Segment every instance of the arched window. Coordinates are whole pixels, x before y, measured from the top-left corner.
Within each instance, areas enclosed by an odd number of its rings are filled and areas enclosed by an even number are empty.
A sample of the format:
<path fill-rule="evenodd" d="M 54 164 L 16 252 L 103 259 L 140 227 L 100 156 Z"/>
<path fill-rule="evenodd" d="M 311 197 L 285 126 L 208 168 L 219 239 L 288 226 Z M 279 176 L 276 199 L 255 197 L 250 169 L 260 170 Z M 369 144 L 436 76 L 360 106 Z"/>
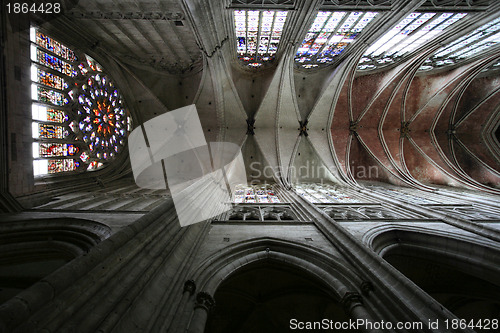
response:
<path fill-rule="evenodd" d="M 281 202 L 271 185 L 259 185 L 261 186 L 253 185 L 236 185 L 234 192 L 233 199 L 235 203 L 279 203 Z"/>
<path fill-rule="evenodd" d="M 326 184 L 296 184 L 294 187 L 297 193 L 297 194 L 301 196 L 307 200 L 312 203 L 356 203 L 361 202 L 351 194 L 349 190 L 338 188 L 338 187 Z"/>
<path fill-rule="evenodd" d="M 382 67 L 389 64 L 396 62 L 404 56 L 417 49 L 426 42 L 437 36 L 454 24 L 465 17 L 468 13 L 453 13 L 447 12 L 443 13 L 427 12 L 423 13 L 415 12 L 410 14 L 373 44 L 365 53 L 358 64 L 358 70 L 368 70 Z"/>
<path fill-rule="evenodd" d="M 472 58 L 485 52 L 492 47 L 500 43 L 500 18 L 497 18 L 466 35 L 461 37 L 440 49 L 428 59 L 425 62 L 419 69 L 423 71 L 455 64 L 470 58 Z"/>
<path fill-rule="evenodd" d="M 257 10 L 236 10 L 234 13 L 234 18 L 238 58 L 245 64 L 251 67 L 257 68 L 273 60 L 277 52 L 288 12 L 287 11 Z"/>
<path fill-rule="evenodd" d="M 315 20 L 311 26 L 296 54 L 295 59 L 296 64 L 304 68 L 312 68 L 331 63 L 337 55 L 341 54 L 346 47 L 351 44 L 362 31 L 375 17 L 379 13 L 373 12 L 341 12 L 319 11 Z"/>
<path fill-rule="evenodd" d="M 130 116 L 117 89 L 98 63 L 88 55 L 79 54 L 35 28 L 31 28 L 31 61 L 32 98 L 33 140 L 33 167 L 35 176 L 65 172 L 81 172 L 100 168 L 114 159 L 124 148 L 127 136 L 132 126 Z"/>

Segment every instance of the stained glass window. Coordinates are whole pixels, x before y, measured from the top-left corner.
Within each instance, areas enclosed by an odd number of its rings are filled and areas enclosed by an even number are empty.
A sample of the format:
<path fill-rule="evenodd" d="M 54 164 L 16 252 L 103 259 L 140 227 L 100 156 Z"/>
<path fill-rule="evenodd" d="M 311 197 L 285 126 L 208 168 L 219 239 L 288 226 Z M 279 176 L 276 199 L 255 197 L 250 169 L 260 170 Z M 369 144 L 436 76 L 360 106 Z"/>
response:
<path fill-rule="evenodd" d="M 63 172 L 72 171 L 76 170 L 79 166 L 79 162 L 74 160 L 75 159 L 60 159 L 58 160 L 48 160 L 48 173 L 56 173 Z"/>
<path fill-rule="evenodd" d="M 42 86 L 32 85 L 32 99 L 37 101 L 54 105 L 59 106 L 63 106 L 69 103 L 68 99 L 63 93 L 58 92 L 54 90 L 49 89 Z"/>
<path fill-rule="evenodd" d="M 31 51 L 32 56 L 31 59 L 36 62 L 46 67 L 57 71 L 63 74 L 70 76 L 75 76 L 76 72 L 73 70 L 73 66 L 69 63 L 62 60 L 48 53 L 33 45 Z"/>
<path fill-rule="evenodd" d="M 235 203 L 281 203 L 278 197 L 271 186 L 267 185 L 256 186 L 244 185 L 237 185 L 233 195 Z"/>
<path fill-rule="evenodd" d="M 439 13 L 427 12 L 425 13 L 413 12 L 400 22 L 377 41 L 365 52 L 358 65 L 358 70 L 368 70 L 380 67 L 395 62 L 402 57 L 417 49 L 426 42 L 439 35 L 446 29 L 465 17 L 467 13 Z"/>
<path fill-rule="evenodd" d="M 128 118 L 118 92 L 114 87 L 111 81 L 105 76 L 101 74 L 97 74 L 88 78 L 87 82 L 82 85 L 78 101 L 83 111 L 82 119 L 79 123 L 79 128 L 83 135 L 83 139 L 88 145 L 91 152 L 99 159 L 105 159 L 112 158 L 124 145 L 126 135 L 128 131 Z"/>
<path fill-rule="evenodd" d="M 31 30 L 31 37 L 32 41 L 34 40 L 35 44 L 49 51 L 62 58 L 71 62 L 76 61 L 76 57 L 74 52 L 70 49 L 57 41 L 46 35 L 45 35 L 39 31 L 35 30 Z"/>
<path fill-rule="evenodd" d="M 68 85 L 62 77 L 43 70 L 32 65 L 31 70 L 31 77 L 32 81 L 53 88 L 60 90 L 64 90 L 68 88 Z"/>
<path fill-rule="evenodd" d="M 295 187 L 296 192 L 307 200 L 312 203 L 355 203 L 359 202 L 356 198 L 352 197 L 348 192 L 338 189 L 333 186 L 326 184 L 296 184 Z"/>
<path fill-rule="evenodd" d="M 32 104 L 32 116 L 33 120 L 49 122 L 61 123 L 66 122 L 68 118 L 63 111 L 36 104 Z"/>
<path fill-rule="evenodd" d="M 103 166 L 103 163 L 95 161 L 92 161 L 88 166 L 87 170 L 94 170 L 99 168 Z"/>
<path fill-rule="evenodd" d="M 73 159 L 38 159 L 33 161 L 34 175 L 39 175 L 59 173 L 61 172 L 76 171 L 80 166 L 80 162 Z"/>
<path fill-rule="evenodd" d="M 421 66 L 420 70 L 429 70 L 437 67 L 441 67 L 454 64 L 466 59 L 478 55 L 496 45 L 500 42 L 500 18 L 497 18 L 466 35 L 457 39 L 449 44 L 440 49 Z"/>
<path fill-rule="evenodd" d="M 373 185 L 369 187 L 381 192 L 390 197 L 414 204 L 434 204 L 441 203 L 430 199 L 428 193 L 426 198 L 423 197 L 424 193 L 419 193 L 422 195 L 417 195 L 413 193 L 410 189 L 398 188 L 387 187 L 379 186 L 373 186 Z"/>
<path fill-rule="evenodd" d="M 90 56 L 86 56 L 87 63 L 91 70 L 98 72 L 102 72 L 102 69 L 100 65 L 92 58 Z"/>
<path fill-rule="evenodd" d="M 34 157 L 46 157 L 69 156 L 73 156 L 79 152 L 79 148 L 72 144 L 48 143 L 38 142 L 34 142 L 33 147 Z"/>
<path fill-rule="evenodd" d="M 250 67 L 260 67 L 265 63 L 273 60 L 277 52 L 283 29 L 287 16 L 287 11 L 269 11 L 247 10 L 234 11 L 234 17 L 238 58 Z"/>
<path fill-rule="evenodd" d="M 34 122 L 33 125 L 33 138 L 40 139 L 65 139 L 69 135 L 69 131 L 64 127 L 59 125 L 49 124 Z"/>
<path fill-rule="evenodd" d="M 312 68 L 320 66 L 322 64 L 327 64 L 333 61 L 335 56 L 341 54 L 346 47 L 353 42 L 362 31 L 376 16 L 377 12 L 337 12 L 319 11 L 315 20 L 311 26 L 296 54 L 295 59 L 296 63 L 305 68 Z"/>
<path fill-rule="evenodd" d="M 131 118 L 122 101 L 119 91 L 105 73 L 99 63 L 87 55 L 78 53 L 32 27 L 31 32 L 31 53 L 32 65 L 31 72 L 33 105 L 32 103 L 34 175 L 38 175 L 74 171 L 83 171 L 99 169 L 112 160 L 122 151 L 128 134 L 132 128 Z"/>

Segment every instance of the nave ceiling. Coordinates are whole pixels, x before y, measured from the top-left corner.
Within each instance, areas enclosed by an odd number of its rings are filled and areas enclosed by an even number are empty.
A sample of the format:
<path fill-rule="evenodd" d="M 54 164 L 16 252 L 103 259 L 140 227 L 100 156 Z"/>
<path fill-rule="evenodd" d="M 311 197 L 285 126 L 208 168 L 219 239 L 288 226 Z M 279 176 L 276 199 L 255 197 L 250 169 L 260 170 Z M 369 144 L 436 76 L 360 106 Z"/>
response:
<path fill-rule="evenodd" d="M 138 125 L 162 113 L 190 104 L 196 104 L 207 141 L 229 141 L 241 145 L 249 177 L 255 176 L 249 168 L 251 163 L 280 172 L 273 176 L 259 175 L 262 180 L 277 181 L 287 185 L 299 180 L 296 174 L 307 163 L 328 169 L 328 173 L 303 175 L 302 180 L 320 181 L 324 178 L 337 183 L 352 184 L 365 180 L 379 181 L 425 189 L 438 185 L 449 185 L 472 188 L 497 194 L 500 181 L 500 149 L 497 135 L 500 122 L 500 99 L 498 70 L 487 70 L 499 61 L 499 45 L 494 46 L 481 56 L 457 66 L 426 72 L 417 69 L 440 47 L 500 15 L 500 4 L 477 1 L 466 19 L 390 66 L 370 71 L 357 71 L 358 62 L 367 48 L 409 13 L 421 9 L 428 10 L 437 4 L 454 5 L 448 1 L 393 1 L 389 8 L 386 1 L 327 1 L 330 8 L 369 10 L 370 3 L 380 13 L 355 41 L 328 66 L 309 70 L 297 66 L 294 60 L 296 50 L 319 10 L 328 5 L 322 1 L 292 1 L 293 9 L 289 12 L 276 58 L 272 65 L 257 69 L 249 68 L 237 60 L 232 11 L 239 6 L 226 1 L 178 1 L 92 0 L 81 2 L 65 16 L 50 23 L 47 29 L 72 45 L 81 45 L 113 72 Z M 459 1 L 451 11 L 467 10 L 467 2 Z"/>

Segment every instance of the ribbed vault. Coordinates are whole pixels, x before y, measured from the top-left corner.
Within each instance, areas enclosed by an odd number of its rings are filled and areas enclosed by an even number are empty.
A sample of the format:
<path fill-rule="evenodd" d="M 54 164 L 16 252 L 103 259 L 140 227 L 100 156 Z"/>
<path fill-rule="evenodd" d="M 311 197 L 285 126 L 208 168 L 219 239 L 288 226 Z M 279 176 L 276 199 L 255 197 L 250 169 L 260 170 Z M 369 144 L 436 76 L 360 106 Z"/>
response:
<path fill-rule="evenodd" d="M 497 54 L 492 51 L 473 61 L 453 68 L 422 73 L 418 70 L 427 58 L 442 46 L 499 15 L 499 4 L 491 4 L 488 11 L 483 3 L 456 27 L 432 39 L 423 49 L 415 50 L 398 63 L 372 72 L 357 72 L 357 64 L 367 48 L 408 14 L 419 9 L 429 10 L 429 3 L 421 0 L 393 3 L 390 8 L 383 7 L 378 16 L 363 32 L 331 65 L 317 70 L 301 69 L 294 64 L 294 56 L 318 10 L 325 8 L 323 1 L 293 1 L 294 10 L 289 12 L 274 65 L 261 70 L 245 68 L 237 58 L 231 2 L 191 0 L 160 2 L 143 5 L 136 1 L 117 2 L 113 0 L 80 4 L 70 13 L 51 23 L 50 31 L 60 31 L 61 40 L 75 46 L 82 40 L 93 47 L 92 55 L 117 72 L 115 79 L 128 97 L 128 103 L 138 124 L 169 110 L 191 104 L 197 107 L 207 141 L 233 141 L 253 156 L 246 156 L 247 173 L 250 178 L 249 164 L 273 171 L 272 177 L 264 177 L 287 186 L 299 180 L 293 172 L 310 160 L 328 170 L 327 179 L 336 183 L 356 185 L 361 180 L 381 181 L 428 190 L 437 184 L 471 188 L 493 193 L 498 193 L 500 152 L 497 136 L 499 106 L 498 71 L 488 71 L 489 66 L 499 61 Z M 141 53 L 156 61 L 139 59 Z M 462 4 L 453 11 L 467 10 Z M 371 1 L 362 5 L 369 9 Z M 359 172 L 363 168 L 372 172 Z"/>

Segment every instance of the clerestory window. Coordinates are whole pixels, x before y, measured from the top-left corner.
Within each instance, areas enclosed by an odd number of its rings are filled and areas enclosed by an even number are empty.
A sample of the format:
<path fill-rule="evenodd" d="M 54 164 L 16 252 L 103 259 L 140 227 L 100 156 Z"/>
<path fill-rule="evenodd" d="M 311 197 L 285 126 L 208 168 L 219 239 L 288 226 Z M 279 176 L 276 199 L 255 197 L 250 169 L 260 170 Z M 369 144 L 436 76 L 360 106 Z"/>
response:
<path fill-rule="evenodd" d="M 241 62 L 250 67 L 257 68 L 269 63 L 274 59 L 279 48 L 285 23 L 288 15 L 288 11 L 262 10 L 236 10 L 234 13 L 234 19 L 238 57 Z"/>
<path fill-rule="evenodd" d="M 435 54 L 425 61 L 420 70 L 424 71 L 456 64 L 481 55 L 494 47 L 499 45 L 500 41 L 500 17 L 485 24 L 466 35 L 459 38 L 438 50 Z"/>
<path fill-rule="evenodd" d="M 429 12 L 413 12 L 401 21 L 367 49 L 358 65 L 358 70 L 369 70 L 382 67 L 396 62 L 408 54 L 416 50 L 426 42 L 435 38 L 465 17 L 468 13 L 455 13 L 447 12 L 443 13 Z"/>
<path fill-rule="evenodd" d="M 358 12 L 336 11 L 332 12 L 328 11 L 320 11 L 307 33 L 295 56 L 295 63 L 299 66 L 306 69 L 318 67 L 329 64 L 349 46 L 378 14 L 377 12 Z"/>

